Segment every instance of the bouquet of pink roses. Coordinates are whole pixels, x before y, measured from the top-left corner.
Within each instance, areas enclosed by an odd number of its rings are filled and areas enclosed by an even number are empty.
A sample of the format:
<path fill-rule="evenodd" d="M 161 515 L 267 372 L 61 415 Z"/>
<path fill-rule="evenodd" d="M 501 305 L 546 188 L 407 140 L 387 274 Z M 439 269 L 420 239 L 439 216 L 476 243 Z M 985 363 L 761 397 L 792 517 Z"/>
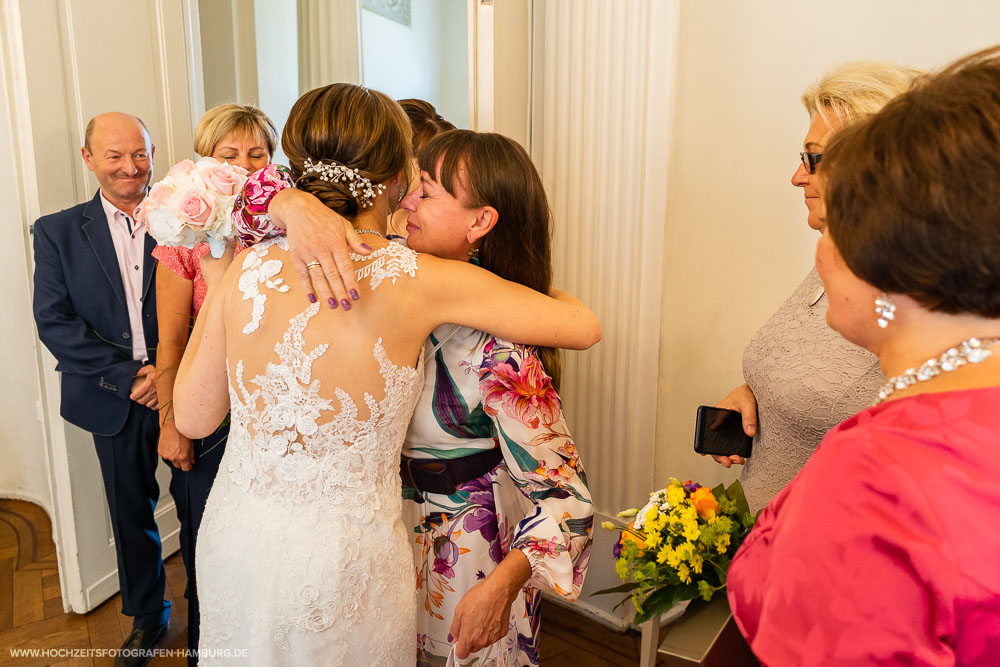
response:
<path fill-rule="evenodd" d="M 138 219 L 147 223 L 149 232 L 160 245 L 192 247 L 201 242 L 209 242 L 213 257 L 221 257 L 227 240 L 234 236 L 231 215 L 235 201 L 247 178 L 247 171 L 241 167 L 207 157 L 196 162 L 185 160 L 173 166 L 162 180 L 154 185 L 137 215 Z"/>

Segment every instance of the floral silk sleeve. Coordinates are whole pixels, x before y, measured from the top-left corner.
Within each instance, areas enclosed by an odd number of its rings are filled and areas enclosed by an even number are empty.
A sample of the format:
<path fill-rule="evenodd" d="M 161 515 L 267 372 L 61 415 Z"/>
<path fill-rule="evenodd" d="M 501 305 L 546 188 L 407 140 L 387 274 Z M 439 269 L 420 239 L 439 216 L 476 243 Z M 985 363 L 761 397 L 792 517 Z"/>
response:
<path fill-rule="evenodd" d="M 284 230 L 275 227 L 267 212 L 271 200 L 278 191 L 295 186 L 290 171 L 287 167 L 276 164 L 269 164 L 249 177 L 235 202 L 232 214 L 232 221 L 241 244 L 245 247 L 249 247 L 266 238 L 284 235 Z"/>
<path fill-rule="evenodd" d="M 484 346 L 482 362 L 476 367 L 484 410 L 493 420 L 511 483 L 511 492 L 499 494 L 497 510 L 502 524 L 506 523 L 513 532 L 510 548 L 520 549 L 528 558 L 533 572 L 527 585 L 551 590 L 570 600 L 575 600 L 580 593 L 589 559 L 592 539 L 593 510 L 585 473 L 563 415 L 560 400 L 533 347 L 511 344 L 492 337 Z"/>

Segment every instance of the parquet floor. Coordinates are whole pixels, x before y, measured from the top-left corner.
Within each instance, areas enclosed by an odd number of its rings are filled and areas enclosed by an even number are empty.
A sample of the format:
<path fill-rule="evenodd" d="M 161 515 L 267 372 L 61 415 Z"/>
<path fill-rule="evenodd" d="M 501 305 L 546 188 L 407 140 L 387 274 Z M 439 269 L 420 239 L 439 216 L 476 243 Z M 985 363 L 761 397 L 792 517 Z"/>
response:
<path fill-rule="evenodd" d="M 51 538 L 51 522 L 42 509 L 28 502 L 0 499 L 0 666 L 25 667 L 71 667 L 86 666 L 101 667 L 114 663 L 111 658 L 70 658 L 66 659 L 11 657 L 10 648 L 115 648 L 121 645 L 131 628 L 131 619 L 120 614 L 120 597 L 116 595 L 86 615 L 63 613 L 54 542 Z M 618 633 L 569 610 L 543 600 L 542 613 L 541 661 L 544 667 L 577 667 L 632 666 L 638 664 L 639 636 L 636 632 Z M 176 553 L 165 561 L 168 585 L 166 596 L 173 602 L 170 631 L 158 648 L 183 649 L 186 644 L 186 601 L 183 596 L 186 578 L 180 555 Z M 160 667 L 180 667 L 186 664 L 185 658 L 179 657 L 156 658 L 151 664 Z"/>

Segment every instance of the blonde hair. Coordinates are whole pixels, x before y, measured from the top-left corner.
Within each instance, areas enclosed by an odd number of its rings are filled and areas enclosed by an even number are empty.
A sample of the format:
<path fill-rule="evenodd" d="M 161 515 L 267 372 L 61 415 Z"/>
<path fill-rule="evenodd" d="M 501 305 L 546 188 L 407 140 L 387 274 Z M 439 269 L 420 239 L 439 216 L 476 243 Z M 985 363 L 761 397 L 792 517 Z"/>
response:
<path fill-rule="evenodd" d="M 246 136 L 263 140 L 270 158 L 274 154 L 277 144 L 277 137 L 275 127 L 271 119 L 261 110 L 255 106 L 227 103 L 215 107 L 207 111 L 200 120 L 195 130 L 194 139 L 194 150 L 201 156 L 211 156 L 219 142 L 228 136 Z"/>
<path fill-rule="evenodd" d="M 879 61 L 863 60 L 842 64 L 826 74 L 803 93 L 801 100 L 808 112 L 811 119 L 818 113 L 828 125 L 832 126 L 829 112 L 833 114 L 839 127 L 846 127 L 863 117 L 877 112 L 892 99 L 910 89 L 913 81 L 923 73 L 916 69 Z"/>

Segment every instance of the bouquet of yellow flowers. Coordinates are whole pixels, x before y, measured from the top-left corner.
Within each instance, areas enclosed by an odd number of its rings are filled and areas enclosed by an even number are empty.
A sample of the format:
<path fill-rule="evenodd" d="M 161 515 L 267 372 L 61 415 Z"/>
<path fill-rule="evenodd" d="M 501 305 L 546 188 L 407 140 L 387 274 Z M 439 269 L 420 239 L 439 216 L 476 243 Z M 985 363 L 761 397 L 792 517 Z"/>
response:
<path fill-rule="evenodd" d="M 691 482 L 683 483 L 672 477 L 669 486 L 650 494 L 650 500 L 643 508 L 620 511 L 619 517 L 631 519 L 626 526 L 608 520 L 602 524 L 605 529 L 622 531 L 613 551 L 616 572 L 626 584 L 594 593 L 601 594 L 629 592 L 637 613 L 633 624 L 637 625 L 663 613 L 676 603 L 700 597 L 708 602 L 716 592 L 725 588 L 728 568 L 733 557 L 754 523 L 740 483 L 736 481 L 726 489 L 722 484 L 713 489 Z"/>

